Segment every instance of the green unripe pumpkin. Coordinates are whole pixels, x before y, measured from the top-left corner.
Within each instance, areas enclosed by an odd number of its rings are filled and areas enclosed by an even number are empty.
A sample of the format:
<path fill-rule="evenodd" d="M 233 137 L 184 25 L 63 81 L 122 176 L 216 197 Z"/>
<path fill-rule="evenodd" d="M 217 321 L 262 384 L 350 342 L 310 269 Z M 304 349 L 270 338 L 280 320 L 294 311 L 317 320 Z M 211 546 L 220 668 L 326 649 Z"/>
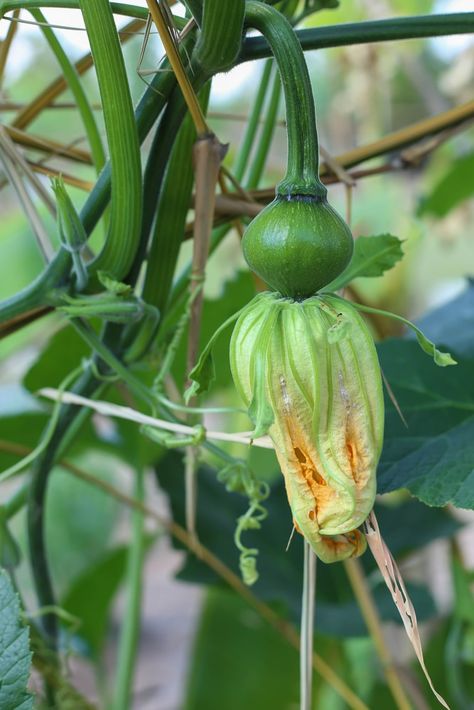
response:
<path fill-rule="evenodd" d="M 295 195 L 288 198 L 279 195 L 250 223 L 245 232 L 242 244 L 245 258 L 251 269 L 275 290 L 284 295 L 298 300 L 312 296 L 338 276 L 348 264 L 353 252 L 353 239 L 347 224 L 328 203 L 325 198 L 300 195 Z"/>

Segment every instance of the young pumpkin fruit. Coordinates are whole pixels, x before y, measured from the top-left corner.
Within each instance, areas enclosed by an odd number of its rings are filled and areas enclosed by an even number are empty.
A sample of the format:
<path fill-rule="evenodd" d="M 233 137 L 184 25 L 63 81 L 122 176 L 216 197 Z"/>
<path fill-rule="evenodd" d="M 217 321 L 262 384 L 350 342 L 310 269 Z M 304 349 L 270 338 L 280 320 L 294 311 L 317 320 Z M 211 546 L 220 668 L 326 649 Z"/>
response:
<path fill-rule="evenodd" d="M 324 196 L 294 195 L 287 197 L 278 196 L 252 221 L 245 231 L 242 244 L 244 256 L 250 268 L 271 287 L 284 296 L 299 299 L 311 297 L 338 276 L 348 265 L 353 253 L 353 239 L 349 227 L 329 204 Z"/>
<path fill-rule="evenodd" d="M 283 476 L 296 530 L 303 534 L 321 560 L 333 562 L 362 554 L 365 549 L 365 538 L 358 529 L 372 509 L 376 491 L 376 469 L 383 442 L 384 408 L 380 368 L 372 337 L 365 323 L 350 303 L 332 295 L 316 296 L 300 302 L 267 292 L 257 296 L 241 314 L 234 328 L 230 348 L 231 369 L 236 386 L 254 421 L 256 437 L 267 431 L 272 439 Z"/>

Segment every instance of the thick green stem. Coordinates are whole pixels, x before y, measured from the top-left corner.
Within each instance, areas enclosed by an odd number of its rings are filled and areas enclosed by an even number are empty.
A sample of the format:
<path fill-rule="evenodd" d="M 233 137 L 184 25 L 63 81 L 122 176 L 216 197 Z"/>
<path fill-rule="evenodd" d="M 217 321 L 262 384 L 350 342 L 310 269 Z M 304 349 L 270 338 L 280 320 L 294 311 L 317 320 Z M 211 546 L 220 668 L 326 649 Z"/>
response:
<path fill-rule="evenodd" d="M 49 305 L 54 305 L 54 290 L 59 288 L 66 280 L 71 270 L 71 256 L 65 249 L 61 248 L 42 273 L 30 284 L 24 289 L 0 304 L 0 325 L 18 319 L 24 314 Z"/>
<path fill-rule="evenodd" d="M 178 86 L 169 99 L 168 105 L 166 109 L 155 134 L 147 161 L 144 178 L 144 208 L 139 247 L 128 279 L 133 283 L 138 277 L 145 256 L 149 238 L 156 212 L 156 206 L 158 201 L 169 159 L 177 134 L 186 114 L 187 108 L 181 91 Z M 207 78 L 197 71 L 193 76 L 193 88 L 198 92 Z"/>
<path fill-rule="evenodd" d="M 54 607 L 56 603 L 49 567 L 46 550 L 45 533 L 45 501 L 49 476 L 57 458 L 60 447 L 71 425 L 81 412 L 80 408 L 69 405 L 64 405 L 61 410 L 59 421 L 54 434 L 46 450 L 37 461 L 33 469 L 28 498 L 28 532 L 31 568 L 38 601 L 41 607 Z M 45 613 L 41 618 L 46 641 L 51 648 L 57 650 L 58 642 L 58 627 L 57 618 L 54 613 Z M 100 384 L 89 367 L 84 373 L 72 391 L 85 396 L 91 396 L 97 389 Z"/>
<path fill-rule="evenodd" d="M 288 144 L 287 170 L 285 176 L 276 189 L 277 194 L 287 199 L 299 195 L 322 199 L 326 196 L 327 190 L 319 180 L 319 151 L 314 104 L 309 74 L 301 47 L 293 29 L 284 16 L 273 8 L 260 2 L 250 0 L 246 5 L 245 23 L 247 27 L 258 29 L 267 40 L 277 63 L 285 96 Z"/>
<path fill-rule="evenodd" d="M 298 39 L 304 51 L 359 44 L 425 38 L 463 34 L 471 34 L 474 30 L 474 12 L 458 13 L 404 17 L 390 19 L 341 24 L 296 31 Z M 271 56 L 272 52 L 269 41 L 264 37 L 252 37 L 245 40 L 239 61 L 242 62 Z"/>
<path fill-rule="evenodd" d="M 142 206 L 142 189 L 139 142 L 127 77 L 121 48 L 111 9 L 107 0 L 80 0 L 80 5 L 87 31 L 97 74 L 110 153 L 112 194 L 109 231 L 101 251 L 94 261 L 92 267 L 94 271 L 101 269 L 111 272 L 116 278 L 121 279 L 127 274 L 133 260 L 139 242 Z"/>
<path fill-rule="evenodd" d="M 127 598 L 120 637 L 117 664 L 117 669 L 115 675 L 115 699 L 113 705 L 113 710 L 128 710 L 131 706 L 131 702 L 133 691 L 133 682 L 140 628 L 142 593 L 143 566 L 145 555 L 145 516 L 141 510 L 135 510 L 133 514 L 131 546 L 129 550 L 126 580 Z M 144 505 L 144 470 L 141 468 L 136 471 L 134 498 L 140 504 Z"/>
<path fill-rule="evenodd" d="M 208 73 L 214 73 L 222 71 L 228 71 L 232 66 L 239 53 L 242 44 L 243 24 L 245 8 L 245 0 L 204 0 L 201 30 L 195 53 L 196 62 Z"/>
<path fill-rule="evenodd" d="M 197 135 L 190 116 L 188 113 L 181 127 L 169 161 L 163 186 L 160 192 L 159 203 L 152 235 L 143 290 L 143 297 L 147 303 L 151 303 L 162 312 L 166 306 L 179 252 L 184 234 L 186 219 L 190 204 L 194 174 L 192 159 L 192 150 Z M 200 100 L 204 111 L 206 110 L 210 89 L 210 81 L 200 95 Z"/>
<path fill-rule="evenodd" d="M 143 143 L 154 123 L 162 111 L 172 91 L 176 84 L 176 80 L 172 71 L 170 71 L 169 63 L 165 61 L 159 68 L 156 75 L 144 93 L 135 111 L 135 120 L 137 127 L 140 144 Z M 86 232 L 90 234 L 100 218 L 110 198 L 111 182 L 111 167 L 109 162 L 105 167 L 81 211 L 81 216 Z M 145 201 L 144 208 L 147 206 Z"/>

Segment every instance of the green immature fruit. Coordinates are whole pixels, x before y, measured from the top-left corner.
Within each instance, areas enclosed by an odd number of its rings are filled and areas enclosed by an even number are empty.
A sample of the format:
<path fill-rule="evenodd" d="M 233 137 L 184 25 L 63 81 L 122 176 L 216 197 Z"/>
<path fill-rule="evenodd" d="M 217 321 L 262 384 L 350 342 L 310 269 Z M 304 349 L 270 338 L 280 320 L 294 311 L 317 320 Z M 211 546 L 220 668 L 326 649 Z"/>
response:
<path fill-rule="evenodd" d="M 348 264 L 353 252 L 353 240 L 350 230 L 344 221 L 322 196 L 311 196 L 295 195 L 288 199 L 279 196 L 262 211 L 249 225 L 243 237 L 243 249 L 246 260 L 252 270 L 270 286 L 281 294 L 296 299 L 311 297 L 340 274 Z"/>
<path fill-rule="evenodd" d="M 268 430 L 285 480 L 286 491 L 296 530 L 303 534 L 321 560 L 332 562 L 360 555 L 365 549 L 365 536 L 357 529 L 365 520 L 373 506 L 376 489 L 376 469 L 382 446 L 384 421 L 384 408 L 381 374 L 373 339 L 365 323 L 350 303 L 334 296 L 316 296 L 299 302 L 267 292 L 259 295 L 241 312 L 234 329 L 230 347 L 230 360 L 234 382 L 254 422 L 256 437 Z"/>

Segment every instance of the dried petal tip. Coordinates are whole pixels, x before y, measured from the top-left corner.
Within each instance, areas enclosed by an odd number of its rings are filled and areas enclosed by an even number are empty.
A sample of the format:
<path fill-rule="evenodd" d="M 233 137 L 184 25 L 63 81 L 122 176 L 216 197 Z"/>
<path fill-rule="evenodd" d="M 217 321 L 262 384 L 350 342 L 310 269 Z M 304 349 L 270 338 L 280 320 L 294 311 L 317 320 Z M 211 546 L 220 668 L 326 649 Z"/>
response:
<path fill-rule="evenodd" d="M 272 439 L 285 481 L 286 490 L 296 529 L 304 535 L 321 560 L 331 562 L 362 554 L 365 549 L 365 538 L 357 529 L 372 510 L 376 489 L 375 473 L 382 446 L 384 411 L 380 369 L 373 340 L 362 318 L 348 302 L 333 296 L 317 296 L 298 302 L 267 293 L 256 297 L 238 319 L 231 341 L 231 366 L 234 380 L 260 434 L 266 426 Z"/>

